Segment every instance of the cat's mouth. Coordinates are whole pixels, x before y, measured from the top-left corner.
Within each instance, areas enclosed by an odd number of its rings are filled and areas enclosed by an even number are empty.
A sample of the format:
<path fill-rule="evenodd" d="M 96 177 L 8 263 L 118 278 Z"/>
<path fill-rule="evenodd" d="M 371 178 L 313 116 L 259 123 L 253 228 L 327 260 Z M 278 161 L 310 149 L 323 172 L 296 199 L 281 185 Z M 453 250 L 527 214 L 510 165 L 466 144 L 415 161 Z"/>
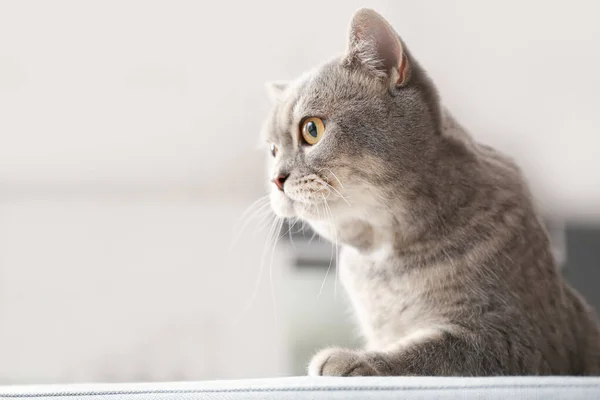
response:
<path fill-rule="evenodd" d="M 324 201 L 328 197 L 331 192 L 331 185 L 325 180 L 316 175 L 312 174 L 307 176 L 287 180 L 283 188 L 283 193 L 292 200 L 296 202 L 310 204 L 315 204 Z"/>
<path fill-rule="evenodd" d="M 271 194 L 271 201 L 273 209 L 278 216 L 287 218 L 296 217 L 308 220 L 326 220 L 332 217 L 333 210 L 337 209 L 340 203 L 347 203 L 346 199 L 338 188 L 317 175 L 310 175 L 286 181 L 283 190 L 274 190 Z"/>

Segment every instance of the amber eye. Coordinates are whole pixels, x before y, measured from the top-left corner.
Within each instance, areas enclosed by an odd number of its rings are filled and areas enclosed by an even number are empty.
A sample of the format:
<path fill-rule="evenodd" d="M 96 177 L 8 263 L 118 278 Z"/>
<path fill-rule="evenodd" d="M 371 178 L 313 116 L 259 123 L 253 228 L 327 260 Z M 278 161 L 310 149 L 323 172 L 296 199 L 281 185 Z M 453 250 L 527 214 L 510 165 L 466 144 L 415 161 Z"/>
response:
<path fill-rule="evenodd" d="M 324 121 L 320 118 L 316 117 L 309 117 L 302 122 L 301 131 L 304 141 L 310 145 L 314 145 L 320 141 L 324 133 L 325 129 Z"/>
<path fill-rule="evenodd" d="M 272 144 L 270 146 L 270 151 L 272 156 L 275 157 L 276 157 L 277 153 L 278 153 L 278 149 L 276 145 Z"/>

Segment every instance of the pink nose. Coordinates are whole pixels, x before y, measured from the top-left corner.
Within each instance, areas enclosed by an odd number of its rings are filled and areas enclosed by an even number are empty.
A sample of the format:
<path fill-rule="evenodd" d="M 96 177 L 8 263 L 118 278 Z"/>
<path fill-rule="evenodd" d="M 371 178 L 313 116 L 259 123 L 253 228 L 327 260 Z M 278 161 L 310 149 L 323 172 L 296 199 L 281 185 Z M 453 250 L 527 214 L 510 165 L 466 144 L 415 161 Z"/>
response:
<path fill-rule="evenodd" d="M 279 190 L 283 191 L 284 190 L 283 187 L 285 182 L 289 175 L 280 174 L 271 180 L 277 186 Z"/>

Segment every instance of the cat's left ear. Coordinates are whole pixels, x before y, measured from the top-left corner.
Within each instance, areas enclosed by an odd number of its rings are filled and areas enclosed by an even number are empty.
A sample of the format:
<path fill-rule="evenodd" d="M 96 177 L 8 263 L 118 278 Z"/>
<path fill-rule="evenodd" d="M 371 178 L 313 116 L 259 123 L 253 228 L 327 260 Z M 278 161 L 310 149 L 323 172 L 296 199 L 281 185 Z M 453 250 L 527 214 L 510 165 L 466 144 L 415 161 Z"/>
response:
<path fill-rule="evenodd" d="M 276 103 L 280 101 L 283 97 L 283 93 L 287 87 L 289 83 L 282 81 L 271 81 L 266 83 L 266 87 L 269 98 L 272 103 Z"/>
<path fill-rule="evenodd" d="M 389 80 L 390 86 L 398 87 L 406 84 L 410 76 L 410 66 L 401 41 L 398 35 L 389 23 L 378 13 L 370 9 L 360 9 L 354 15 L 351 21 L 347 52 L 344 60 L 347 65 L 360 67 L 377 76 Z"/>

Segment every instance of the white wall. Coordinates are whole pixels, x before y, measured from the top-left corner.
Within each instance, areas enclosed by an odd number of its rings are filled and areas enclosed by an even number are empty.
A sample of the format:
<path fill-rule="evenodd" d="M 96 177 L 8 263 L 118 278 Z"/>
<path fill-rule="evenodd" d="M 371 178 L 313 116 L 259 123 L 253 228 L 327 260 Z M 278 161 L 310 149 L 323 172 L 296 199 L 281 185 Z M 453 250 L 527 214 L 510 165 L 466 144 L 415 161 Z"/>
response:
<path fill-rule="evenodd" d="M 268 278 L 269 256 L 259 274 L 265 234 L 252 235 L 253 228 L 232 247 L 232 232 L 245 205 L 230 201 L 199 202 L 196 197 L 179 196 L 105 196 L 100 199 L 74 197 L 10 200 L 0 204 L 0 354 L 0 383 L 40 383 L 88 381 L 188 380 L 274 376 L 284 374 L 288 363 L 283 328 L 275 317 Z M 273 282 L 277 295 L 281 292 L 280 278 L 283 261 L 275 252 Z M 256 297 L 252 294 L 258 277 L 260 281 Z"/>
<path fill-rule="evenodd" d="M 163 182 L 198 183 L 231 193 L 261 193 L 261 154 L 254 151 L 260 124 L 268 106 L 262 88 L 266 79 L 288 79 L 343 50 L 349 17 L 360 5 L 372 6 L 387 16 L 438 83 L 446 102 L 477 137 L 509 151 L 521 160 L 551 206 L 561 212 L 600 216 L 600 158 L 595 156 L 599 146 L 600 62 L 600 3 L 592 1 L 391 1 L 215 2 L 175 1 L 4 1 L 0 2 L 0 182 L 16 185 L 95 182 L 135 184 Z"/>
<path fill-rule="evenodd" d="M 263 193 L 263 152 L 256 150 L 261 122 L 268 109 L 263 83 L 270 79 L 288 79 L 344 50 L 348 21 L 356 8 L 367 5 L 385 14 L 436 81 L 447 104 L 476 137 L 516 155 L 532 179 L 541 202 L 549 211 L 585 219 L 600 218 L 600 112 L 600 24 L 600 3 L 592 1 L 314 1 L 207 2 L 193 1 L 0 1 L 0 359 L 0 380 L 24 382 L 265 376 L 285 372 L 286 357 L 281 329 L 275 326 L 268 284 L 265 277 L 256 303 L 238 330 L 225 325 L 251 294 L 265 237 L 244 235 L 236 252 L 227 253 L 232 226 L 244 207 Z M 225 253 L 233 256 L 219 269 Z"/>

